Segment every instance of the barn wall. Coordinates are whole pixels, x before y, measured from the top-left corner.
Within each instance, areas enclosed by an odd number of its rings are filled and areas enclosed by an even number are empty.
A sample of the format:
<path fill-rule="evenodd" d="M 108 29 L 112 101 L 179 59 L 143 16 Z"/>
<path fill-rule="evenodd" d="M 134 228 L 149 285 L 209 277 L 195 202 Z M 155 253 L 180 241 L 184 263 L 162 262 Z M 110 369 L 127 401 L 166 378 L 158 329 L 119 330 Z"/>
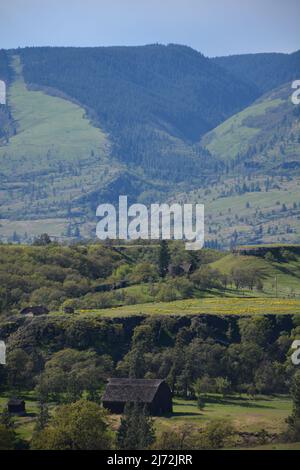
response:
<path fill-rule="evenodd" d="M 159 387 L 156 393 L 153 401 L 151 405 L 150 406 L 150 411 L 152 415 L 161 416 L 159 415 L 172 413 L 173 409 L 172 408 L 172 396 L 171 391 L 169 387 L 166 383 L 162 383 Z"/>

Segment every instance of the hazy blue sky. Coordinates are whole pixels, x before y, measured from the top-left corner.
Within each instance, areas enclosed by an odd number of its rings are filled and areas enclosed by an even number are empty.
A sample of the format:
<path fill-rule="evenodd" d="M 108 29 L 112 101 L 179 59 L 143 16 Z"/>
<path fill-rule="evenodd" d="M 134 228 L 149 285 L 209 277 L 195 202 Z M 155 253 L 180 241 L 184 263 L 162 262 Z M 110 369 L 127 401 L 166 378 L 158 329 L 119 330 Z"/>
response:
<path fill-rule="evenodd" d="M 29 45 L 62 45 L 85 46 L 110 45 L 137 45 L 160 42 L 165 44 L 171 42 L 189 45 L 209 56 L 238 53 L 272 51 L 291 52 L 300 48 L 300 0 L 295 0 L 0 0 L 0 48 L 12 48 Z"/>

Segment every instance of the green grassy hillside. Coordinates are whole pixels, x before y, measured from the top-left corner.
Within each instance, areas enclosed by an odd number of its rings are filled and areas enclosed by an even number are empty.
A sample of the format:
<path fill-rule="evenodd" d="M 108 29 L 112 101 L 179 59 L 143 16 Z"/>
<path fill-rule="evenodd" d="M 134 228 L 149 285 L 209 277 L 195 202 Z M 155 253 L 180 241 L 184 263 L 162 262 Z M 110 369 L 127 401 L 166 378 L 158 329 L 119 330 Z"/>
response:
<path fill-rule="evenodd" d="M 202 142 L 212 154 L 224 160 L 235 159 L 239 156 L 246 158 L 251 156 L 252 161 L 262 164 L 266 167 L 274 168 L 276 165 L 296 160 L 299 164 L 300 141 L 299 143 L 300 131 L 300 127 L 298 115 L 298 108 L 292 104 L 291 99 L 292 91 L 290 82 L 275 90 L 269 92 L 252 105 L 242 111 L 224 122 L 204 137 Z"/>
<path fill-rule="evenodd" d="M 277 260 L 271 261 L 253 256 L 243 256 L 232 254 L 228 254 L 228 255 L 212 263 L 212 266 L 224 273 L 229 274 L 232 269 L 239 267 L 247 266 L 248 269 L 255 268 L 261 272 L 264 282 L 264 293 L 268 295 L 276 295 L 276 283 L 277 285 L 277 294 L 279 297 L 294 294 L 300 297 L 300 256 L 295 255 L 295 259 L 287 261 L 279 261 Z"/>
<path fill-rule="evenodd" d="M 250 143 L 254 141 L 256 137 L 260 134 L 260 129 L 258 125 L 252 127 L 248 126 L 246 122 L 247 118 L 258 118 L 262 116 L 266 118 L 266 114 L 271 112 L 285 102 L 280 99 L 268 100 L 255 104 L 249 107 L 227 120 L 204 137 L 203 142 L 211 153 L 220 156 L 225 159 L 235 159 L 239 153 L 245 152 L 248 148 Z"/>
<path fill-rule="evenodd" d="M 28 242 L 35 236 L 45 232 L 53 236 L 70 238 L 76 233 L 86 238 L 94 236 L 95 228 L 95 209 L 100 202 L 115 201 L 120 193 L 126 194 L 134 200 L 146 201 L 163 198 L 166 191 L 170 190 L 168 181 L 152 180 L 134 167 L 129 169 L 114 157 L 110 137 L 102 129 L 91 124 L 85 109 L 77 103 L 69 100 L 61 93 L 53 90 L 30 87 L 24 82 L 22 64 L 18 55 L 10 56 L 11 62 L 12 79 L 8 91 L 8 106 L 17 132 L 6 142 L 0 142 L 0 159 L 1 163 L 0 184 L 0 201 L 1 207 L 0 238 L 5 241 L 20 239 Z M 167 158 L 197 161 L 199 156 L 196 148 L 163 130 L 156 130 L 157 140 L 151 151 L 156 154 L 162 153 Z M 181 187 L 189 187 L 185 184 Z"/>
<path fill-rule="evenodd" d="M 120 170 L 121 166 L 114 162 L 110 154 L 110 143 L 106 134 L 99 129 L 92 126 L 81 107 L 64 99 L 47 95 L 39 91 L 31 91 L 27 89 L 23 80 L 19 58 L 15 56 L 12 64 L 15 72 L 15 79 L 9 89 L 8 100 L 18 132 L 4 145 L 0 146 L 1 175 L 0 180 L 1 185 L 0 198 L 2 218 L 30 219 L 31 214 L 34 218 L 48 218 L 52 215 L 61 218 L 60 224 L 66 225 L 69 207 L 74 205 L 74 201 L 83 195 L 106 185 Z M 30 230 L 31 222 L 23 223 L 23 233 Z M 6 220 L 2 220 L 1 224 L 5 235 Z M 56 224 L 54 220 L 54 233 Z"/>
<path fill-rule="evenodd" d="M 143 314 L 158 315 L 171 315 L 213 314 L 228 315 L 261 314 L 300 314 L 300 254 L 290 252 L 288 247 L 282 246 L 275 249 L 276 254 L 272 260 L 267 257 L 241 255 L 236 253 L 229 253 L 210 263 L 210 267 L 229 276 L 234 269 L 241 269 L 256 270 L 263 283 L 263 290 L 259 292 L 254 290 L 236 290 L 232 285 L 224 290 L 214 289 L 204 292 L 194 294 L 197 298 L 192 298 L 167 302 L 157 302 L 155 298 L 151 297 L 145 286 L 134 286 L 122 290 L 137 295 L 135 305 L 124 305 L 120 307 L 90 310 L 95 314 L 102 316 L 122 316 Z M 81 310 L 81 314 L 87 314 L 86 310 Z M 145 299 L 139 301 L 139 297 Z"/>
<path fill-rule="evenodd" d="M 13 66 L 16 73 L 16 78 L 10 88 L 8 98 L 14 118 L 18 126 L 17 135 L 11 138 L 9 144 L 0 148 L 0 155 L 4 161 L 1 170 L 8 177 L 22 175 L 50 169 L 60 162 L 67 164 L 78 165 L 91 157 L 92 153 L 96 154 L 98 161 L 108 164 L 109 139 L 100 129 L 93 127 L 85 117 L 85 111 L 77 105 L 63 99 L 50 96 L 38 91 L 28 91 L 22 77 L 19 58 L 15 56 Z"/>
<path fill-rule="evenodd" d="M 77 313 L 88 316 L 94 313 L 101 316 L 124 316 L 136 314 L 174 314 L 178 315 L 205 314 L 300 314 L 300 248 L 286 246 L 267 249 L 266 254 L 252 255 L 244 255 L 237 253 L 221 253 L 211 250 L 205 250 L 192 255 L 188 254 L 179 243 L 170 243 L 170 265 L 175 266 L 185 261 L 192 262 L 194 267 L 191 275 L 184 274 L 170 275 L 160 279 L 158 271 L 159 247 L 154 245 L 145 246 L 111 247 L 100 244 L 66 246 L 53 243 L 41 246 L 11 245 L 0 245 L 0 309 L 4 314 L 11 312 L 18 313 L 20 309 L 29 305 L 46 305 L 54 315 L 61 314 L 66 305 L 72 306 Z M 235 279 L 243 280 L 250 272 L 252 285 L 247 277 L 244 283 L 237 284 Z M 256 282 L 261 279 L 260 287 Z M 223 281 L 226 273 L 226 282 Z"/>
<path fill-rule="evenodd" d="M 216 175 L 215 181 L 185 194 L 179 194 L 172 199 L 187 202 L 201 202 L 205 204 L 206 218 L 206 241 L 217 241 L 221 246 L 264 243 L 298 243 L 300 230 L 300 188 L 299 181 L 300 159 L 300 133 L 299 106 L 292 105 L 291 98 L 292 91 L 290 83 L 269 92 L 249 107 L 224 122 L 202 139 L 202 143 L 213 156 L 223 163 L 226 171 L 221 175 Z"/>

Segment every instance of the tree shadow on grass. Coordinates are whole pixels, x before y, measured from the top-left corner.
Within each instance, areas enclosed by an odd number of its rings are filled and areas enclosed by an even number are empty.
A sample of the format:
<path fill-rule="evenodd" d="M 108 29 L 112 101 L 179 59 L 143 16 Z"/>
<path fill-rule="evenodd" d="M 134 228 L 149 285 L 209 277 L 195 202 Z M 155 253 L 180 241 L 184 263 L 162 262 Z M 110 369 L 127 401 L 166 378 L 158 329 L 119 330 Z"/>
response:
<path fill-rule="evenodd" d="M 171 415 L 167 417 L 183 417 L 181 416 L 188 417 L 199 417 L 203 416 L 203 414 L 199 412 L 200 413 L 192 412 L 175 412 Z"/>
<path fill-rule="evenodd" d="M 255 397 L 253 400 L 243 397 L 223 397 L 225 398 L 217 397 L 213 397 L 211 396 L 204 399 L 206 403 L 214 404 L 218 404 L 226 406 L 226 405 L 231 406 L 238 406 L 248 408 L 272 409 L 275 409 L 275 407 L 266 404 L 266 405 L 258 403 L 255 401 L 260 399 L 259 398 L 255 399 Z M 271 402 L 271 398 L 267 399 L 264 398 L 263 401 L 270 402 Z"/>

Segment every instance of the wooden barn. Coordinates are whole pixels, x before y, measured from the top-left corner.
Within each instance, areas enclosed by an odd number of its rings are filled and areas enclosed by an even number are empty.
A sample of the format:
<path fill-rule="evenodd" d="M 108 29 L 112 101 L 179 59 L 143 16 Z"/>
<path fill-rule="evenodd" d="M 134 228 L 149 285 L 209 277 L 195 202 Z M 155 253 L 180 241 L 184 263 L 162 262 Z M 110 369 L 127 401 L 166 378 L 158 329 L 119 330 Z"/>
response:
<path fill-rule="evenodd" d="M 20 399 L 15 398 L 11 398 L 7 403 L 7 409 L 9 413 L 14 414 L 26 414 L 25 403 L 25 401 Z"/>
<path fill-rule="evenodd" d="M 25 316 L 30 316 L 30 317 L 48 314 L 49 312 L 49 310 L 45 307 L 40 305 L 38 306 L 30 306 L 23 309 L 22 309 L 20 313 Z"/>
<path fill-rule="evenodd" d="M 141 379 L 119 378 L 109 379 L 103 398 L 103 406 L 113 413 L 122 413 L 127 402 L 128 403 L 138 403 L 147 407 L 150 414 L 154 416 L 159 416 L 165 414 L 172 413 L 172 393 L 166 381 L 161 379 Z"/>
<path fill-rule="evenodd" d="M 192 273 L 193 271 L 193 266 L 191 263 L 187 262 L 184 262 L 180 264 L 170 264 L 168 267 L 168 272 L 172 277 L 176 277 L 182 275 L 187 274 L 187 275 Z"/>

